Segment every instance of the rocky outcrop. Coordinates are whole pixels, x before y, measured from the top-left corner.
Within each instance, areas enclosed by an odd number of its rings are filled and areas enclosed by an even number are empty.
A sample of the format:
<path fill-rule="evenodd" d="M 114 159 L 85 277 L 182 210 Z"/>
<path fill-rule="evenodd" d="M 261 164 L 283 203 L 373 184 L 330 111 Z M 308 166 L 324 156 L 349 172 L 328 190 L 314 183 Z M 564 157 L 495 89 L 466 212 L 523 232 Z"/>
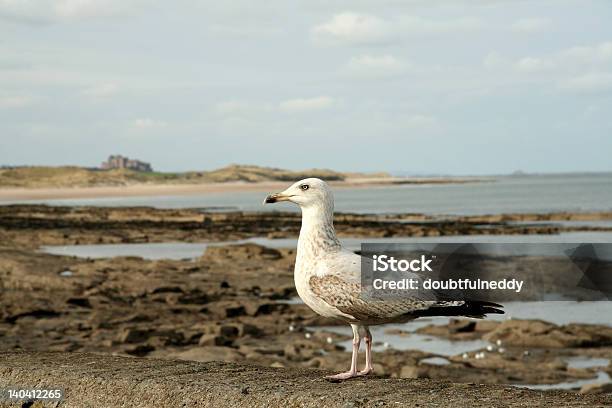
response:
<path fill-rule="evenodd" d="M 383 379 L 374 377 L 360 378 L 340 383 L 330 383 L 323 378 L 326 372 L 310 369 L 268 368 L 242 364 L 213 362 L 204 363 L 189 361 L 145 359 L 81 353 L 58 353 L 10 352 L 0 354 L 0 387 L 14 386 L 42 388 L 47 387 L 61 387 L 66 396 L 61 406 L 67 408 L 88 406 L 157 407 L 197 406 L 202 407 L 378 407 L 418 406 L 499 407 L 552 406 L 556 407 L 605 406 L 612 404 L 612 394 L 579 394 L 560 391 L 533 391 L 498 385 L 480 385 L 472 383 L 457 383 L 426 379 Z M 0 407 L 42 406 L 24 401 L 10 403 L 0 401 Z"/>
<path fill-rule="evenodd" d="M 41 245 L 58 245 L 119 243 L 227 241 L 262 236 L 272 238 L 298 236 L 301 221 L 299 213 L 264 212 L 216 212 L 203 209 L 159 209 L 143 207 L 106 208 L 102 207 L 62 207 L 39 205 L 0 205 L 0 243 L 20 247 L 35 248 Z M 558 225 L 553 222 L 559 219 L 592 219 L 608 220 L 612 217 L 611 213 L 573 214 L 549 214 L 548 223 L 514 224 L 513 220 L 538 220 L 543 217 L 536 214 L 518 215 L 461 217 L 449 216 L 441 218 L 419 214 L 346 214 L 336 214 L 334 227 L 340 236 L 361 237 L 374 237 L 437 236 L 483 234 L 556 234 L 561 232 L 590 230 L 609 231 L 609 227 Z"/>
<path fill-rule="evenodd" d="M 417 330 L 419 333 L 443 337 L 453 340 L 465 340 L 482 339 L 494 344 L 499 342 L 507 346 L 529 348 L 576 348 L 599 347 L 612 347 L 612 327 L 603 325 L 577 324 L 557 325 L 553 323 L 540 320 L 532 320 L 512 319 L 503 321 L 452 319 L 447 325 L 428 325 Z"/>
<path fill-rule="evenodd" d="M 290 300 L 296 294 L 293 281 L 294 250 L 268 248 L 252 244 L 211 247 L 199 260 L 147 260 L 131 257 L 92 260 L 49 255 L 27 250 L 0 247 L 0 352 L 19 349 L 90 352 L 139 357 L 204 361 L 218 360 L 249 363 L 267 367 L 317 368 L 333 371 L 343 371 L 351 358 L 341 342 L 350 339 L 325 327 L 337 323 L 316 315 L 304 305 Z M 505 353 L 480 350 L 488 357 L 479 359 L 476 352 L 449 357 L 446 365 L 432 365 L 429 358 L 439 356 L 414 350 L 384 349 L 375 353 L 375 372 L 381 376 L 442 379 L 460 382 L 531 384 L 596 379 L 596 370 L 568 369 L 562 358 L 577 355 L 608 358 L 612 347 L 606 345 L 610 328 L 585 325 L 559 327 L 543 322 L 498 322 L 486 320 L 456 320 L 445 326 L 431 326 L 421 329 L 421 333 L 459 340 L 490 339 L 494 344 L 499 340 L 504 343 Z M 567 346 L 548 353 L 552 344 Z"/>
<path fill-rule="evenodd" d="M 539 320 L 508 320 L 498 325 L 482 338 L 493 343 L 499 340 L 510 346 L 534 347 L 543 348 L 582 347 L 599 347 L 612 346 L 612 327 L 599 325 L 571 324 L 560 326 L 547 322 Z"/>

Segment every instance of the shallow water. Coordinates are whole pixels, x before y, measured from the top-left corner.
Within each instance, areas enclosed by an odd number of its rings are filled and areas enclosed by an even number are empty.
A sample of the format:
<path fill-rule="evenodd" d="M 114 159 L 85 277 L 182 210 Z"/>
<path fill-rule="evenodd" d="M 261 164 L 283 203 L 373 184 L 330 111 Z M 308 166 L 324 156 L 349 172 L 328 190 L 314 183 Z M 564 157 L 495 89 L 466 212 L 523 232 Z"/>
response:
<path fill-rule="evenodd" d="M 193 259 L 201 256 L 208 245 L 221 245 L 247 243 L 254 243 L 274 248 L 295 248 L 297 244 L 297 238 L 278 239 L 260 238 L 253 238 L 243 240 L 208 243 L 185 243 L 177 242 L 159 243 L 74 245 L 60 246 L 44 246 L 40 248 L 42 252 L 53 254 L 91 258 L 107 258 L 117 256 L 136 256 L 151 260 L 162 259 Z M 359 250 L 362 242 L 375 243 L 412 243 L 429 242 L 464 243 L 468 242 L 481 243 L 539 243 L 543 242 L 558 243 L 612 243 L 612 232 L 573 232 L 556 235 L 477 235 L 461 236 L 427 237 L 355 238 L 341 238 L 342 244 L 352 250 Z"/>
<path fill-rule="evenodd" d="M 158 243 L 136 244 L 57 246 L 41 248 L 44 252 L 94 258 L 120 256 L 140 256 L 147 259 L 191 259 L 200 257 L 208 245 L 220 245 L 250 242 L 273 247 L 296 247 L 296 239 L 278 239 L 255 238 L 237 241 L 208 243 Z M 397 325 L 376 326 L 371 328 L 375 340 L 374 349 L 380 351 L 389 348 L 401 350 L 413 349 L 443 356 L 452 356 L 484 349 L 491 344 L 481 340 L 465 341 L 452 341 L 432 336 L 413 333 L 419 328 L 430 324 L 443 325 L 449 322 L 449 317 L 434 317 Z M 540 319 L 557 324 L 580 323 L 612 325 L 612 301 L 604 302 L 545 301 L 547 302 L 509 302 L 504 304 L 505 315 L 491 315 L 489 319 L 502 320 L 510 318 L 527 319 Z M 545 242 L 612 242 L 612 233 L 601 233 L 581 232 L 556 235 L 517 236 L 473 236 L 367 239 L 368 242 Z M 520 385 L 521 387 L 539 389 L 571 389 L 606 378 L 604 373 L 599 373 L 598 379 L 583 380 L 549 385 Z M 608 363 L 607 359 L 576 358 L 567 360 L 570 367 L 583 368 L 604 366 Z M 349 336 L 352 332 L 349 326 L 313 327 Z M 344 238 L 342 244 L 354 250 L 365 240 L 357 238 Z M 407 333 L 403 335 L 389 333 L 390 329 L 398 329 Z M 347 349 L 351 349 L 351 340 L 339 343 Z M 301 303 L 301 299 L 295 298 L 282 302 L 289 303 Z M 444 364 L 443 358 L 439 358 L 433 364 Z"/>
<path fill-rule="evenodd" d="M 573 368 L 582 369 L 600 367 L 608 367 L 610 360 L 606 358 L 596 358 L 584 356 L 575 356 L 577 357 L 566 358 L 565 360 L 567 363 L 568 368 Z"/>
<path fill-rule="evenodd" d="M 335 190 L 336 210 L 343 212 L 372 213 L 403 213 L 410 212 L 430 214 L 454 214 L 467 215 L 532 212 L 539 213 L 565 211 L 604 211 L 612 209 L 612 173 L 593 174 L 543 175 L 512 177 L 494 177 L 493 181 L 461 184 L 417 185 L 406 185 L 360 188 L 339 188 Z M 262 200 L 266 193 L 258 192 L 230 192 L 195 195 L 134 197 L 18 201 L 33 203 L 43 203 L 55 205 L 134 206 L 151 206 L 161 208 L 202 208 L 233 209 L 253 211 L 297 211 L 296 207 L 286 203 L 262 206 Z M 1 204 L 16 203 L 6 201 Z"/>
<path fill-rule="evenodd" d="M 449 318 L 445 317 L 435 317 L 397 325 L 374 326 L 370 328 L 374 339 L 374 350 L 379 351 L 389 348 L 400 350 L 417 350 L 448 357 L 484 349 L 492 344 L 482 340 L 458 341 L 452 341 L 442 338 L 414 333 L 419 328 L 430 324 L 437 325 L 448 324 Z M 574 322 L 597 324 L 612 325 L 612 302 L 554 302 L 518 302 L 508 303 L 503 306 L 509 315 L 491 315 L 489 319 L 500 320 L 506 319 L 510 316 L 523 319 L 540 319 L 559 324 L 566 324 Z M 609 376 L 606 372 L 598 371 L 595 378 L 551 384 L 519 384 L 514 386 L 539 390 L 570 389 L 575 389 L 587 384 L 611 381 Z M 608 366 L 610 360 L 605 358 L 595 358 L 583 356 L 565 358 L 568 368 L 592 368 Z M 352 332 L 349 326 L 312 327 L 318 331 L 322 329 L 347 336 L 352 336 Z M 444 365 L 450 362 L 442 357 L 432 357 L 421 360 L 421 362 L 438 365 Z M 348 350 L 352 349 L 352 341 L 348 340 L 338 343 Z M 396 329 L 402 330 L 407 333 L 402 335 L 387 333 Z M 495 346 L 491 352 L 497 352 Z"/>
<path fill-rule="evenodd" d="M 596 378 L 578 380 L 574 381 L 564 382 L 553 384 L 514 384 L 515 387 L 520 388 L 526 388 L 536 390 L 565 390 L 578 389 L 587 384 L 598 383 L 606 383 L 611 381 L 610 376 L 605 372 L 601 371 L 597 373 Z"/>
<path fill-rule="evenodd" d="M 420 319 L 403 324 L 393 324 L 370 327 L 376 343 L 375 349 L 381 350 L 387 347 L 399 350 L 415 349 L 446 356 L 450 356 L 478 350 L 486 347 L 490 343 L 483 341 L 451 341 L 431 336 L 413 333 L 418 329 L 428 325 L 447 325 L 451 318 L 445 317 L 434 317 Z M 518 319 L 537 319 L 547 321 L 559 325 L 573 323 L 598 324 L 612 326 L 612 301 L 583 302 L 567 301 L 545 301 L 541 302 L 510 302 L 504 303 L 505 315 L 490 315 L 486 319 L 502 321 L 513 318 Z M 324 329 L 340 334 L 353 336 L 349 325 L 328 327 Z M 394 330 L 402 330 L 406 335 L 391 334 Z M 352 343 L 348 341 L 342 344 L 350 349 Z M 577 361 L 571 364 L 581 364 Z"/>
<path fill-rule="evenodd" d="M 431 357 L 420 360 L 420 363 L 424 363 L 432 365 L 449 365 L 450 361 L 444 358 L 440 357 Z"/>
<path fill-rule="evenodd" d="M 82 245 L 52 246 L 43 246 L 39 249 L 43 252 L 56 255 L 73 256 L 92 259 L 133 256 L 151 260 L 168 259 L 179 260 L 197 258 L 203 254 L 208 244 L 204 243 L 137 243 L 133 244 L 104 244 Z"/>

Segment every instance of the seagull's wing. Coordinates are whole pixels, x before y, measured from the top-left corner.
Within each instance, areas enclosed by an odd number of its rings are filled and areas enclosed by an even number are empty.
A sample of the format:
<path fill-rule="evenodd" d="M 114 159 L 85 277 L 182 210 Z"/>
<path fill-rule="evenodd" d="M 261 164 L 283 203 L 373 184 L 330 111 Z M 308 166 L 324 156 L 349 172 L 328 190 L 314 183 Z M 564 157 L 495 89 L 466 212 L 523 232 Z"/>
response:
<path fill-rule="evenodd" d="M 363 299 L 361 296 L 361 286 L 359 283 L 348 281 L 337 275 L 327 275 L 322 277 L 316 276 L 312 276 L 309 281 L 311 289 L 316 296 L 331 306 L 334 307 L 344 314 L 352 316 L 355 320 L 362 321 L 379 321 L 384 322 L 399 319 L 419 310 L 427 309 L 429 304 L 433 304 L 436 302 L 428 301 L 423 301 L 415 299 L 395 299 L 383 300 Z"/>
<path fill-rule="evenodd" d="M 429 300 L 400 296 L 388 299 L 373 299 L 361 294 L 361 257 L 346 250 L 325 260 L 325 272 L 310 277 L 309 284 L 312 291 L 318 298 L 345 314 L 352 316 L 356 321 L 375 322 L 388 322 L 405 320 L 421 316 L 460 316 L 481 317 L 487 313 L 504 313 L 494 307 L 502 307 L 494 303 L 462 300 Z M 435 294 L 431 293 L 429 299 L 436 299 Z"/>

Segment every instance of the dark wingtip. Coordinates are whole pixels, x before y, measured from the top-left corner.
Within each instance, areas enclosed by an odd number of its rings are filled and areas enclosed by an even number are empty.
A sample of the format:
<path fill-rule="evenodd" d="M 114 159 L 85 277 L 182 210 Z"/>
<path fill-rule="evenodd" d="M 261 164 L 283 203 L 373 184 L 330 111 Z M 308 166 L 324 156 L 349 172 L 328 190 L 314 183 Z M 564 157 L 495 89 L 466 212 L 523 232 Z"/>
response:
<path fill-rule="evenodd" d="M 465 303 L 459 306 L 436 306 L 413 313 L 418 317 L 429 316 L 462 316 L 476 318 L 483 318 L 488 314 L 505 314 L 505 312 L 499 308 L 503 308 L 503 306 L 494 302 L 482 301 L 466 301 Z"/>
<path fill-rule="evenodd" d="M 482 311 L 486 314 L 505 314 L 505 311 L 500 309 L 484 306 L 486 307 L 482 307 Z"/>

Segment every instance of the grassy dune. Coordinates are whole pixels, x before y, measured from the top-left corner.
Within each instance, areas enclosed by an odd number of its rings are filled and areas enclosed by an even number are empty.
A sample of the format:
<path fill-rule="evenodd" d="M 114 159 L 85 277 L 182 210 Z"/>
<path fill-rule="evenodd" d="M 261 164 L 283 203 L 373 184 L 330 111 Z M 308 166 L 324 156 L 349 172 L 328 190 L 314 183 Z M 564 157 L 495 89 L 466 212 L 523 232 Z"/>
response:
<path fill-rule="evenodd" d="M 119 186 L 141 184 L 188 184 L 234 182 L 291 181 L 309 177 L 317 177 L 333 181 L 339 181 L 354 175 L 323 169 L 315 169 L 300 171 L 296 171 L 245 165 L 232 165 L 223 168 L 210 171 L 175 173 L 147 172 L 140 172 L 129 170 L 101 170 L 70 166 L 56 167 L 27 167 L 0 169 L 0 187 L 44 188 L 55 187 Z M 387 176 L 383 174 L 375 174 L 376 177 Z"/>

